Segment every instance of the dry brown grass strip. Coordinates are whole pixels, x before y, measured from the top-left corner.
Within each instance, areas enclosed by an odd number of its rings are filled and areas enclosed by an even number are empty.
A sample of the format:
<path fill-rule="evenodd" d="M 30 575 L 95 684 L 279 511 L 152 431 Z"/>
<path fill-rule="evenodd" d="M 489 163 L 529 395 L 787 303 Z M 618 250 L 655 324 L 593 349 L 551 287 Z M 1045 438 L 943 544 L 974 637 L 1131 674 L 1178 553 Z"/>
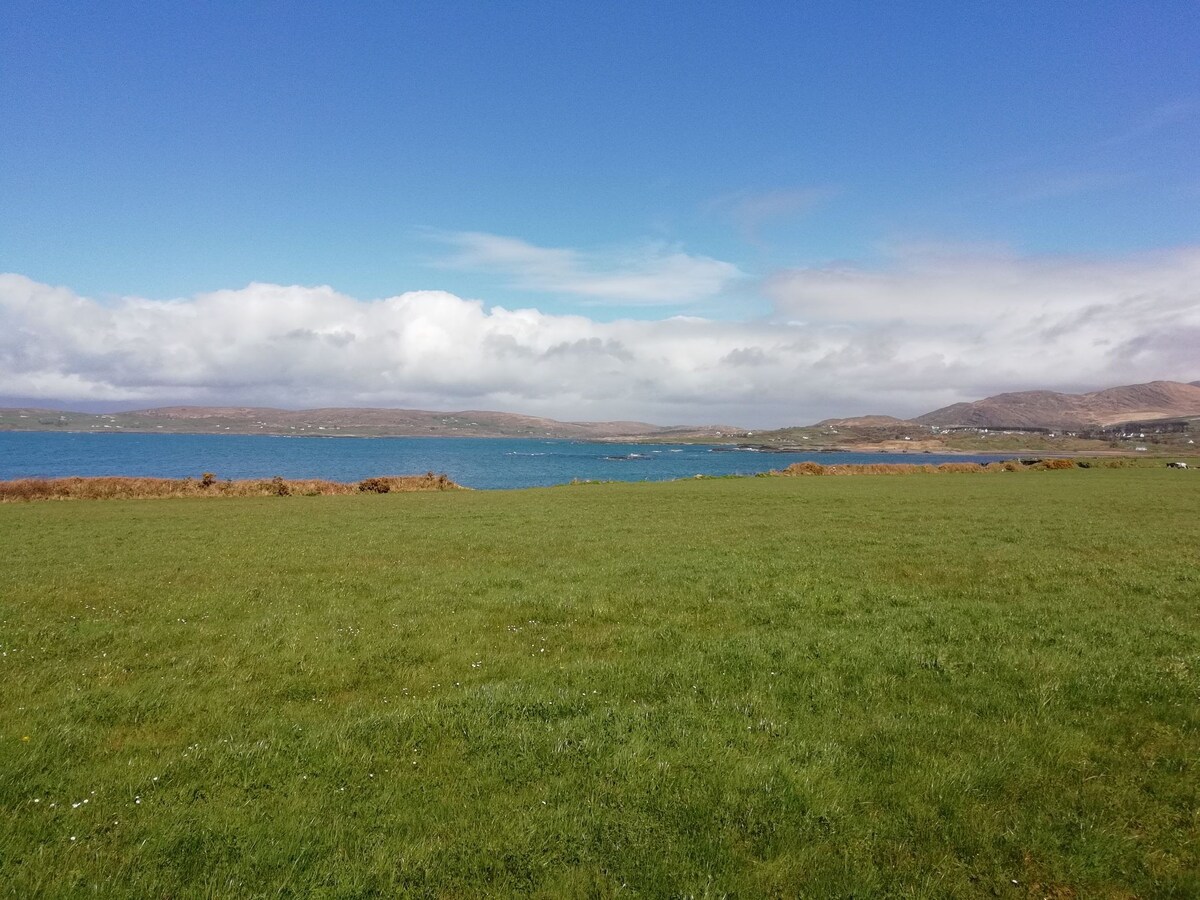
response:
<path fill-rule="evenodd" d="M 1026 471 L 1043 471 L 1075 468 L 1076 463 L 1069 459 L 1047 459 L 1028 466 L 1016 460 L 983 464 L 972 462 L 950 462 L 937 465 L 922 464 L 851 464 L 823 465 L 809 461 L 793 463 L 783 470 L 773 470 L 770 474 L 784 476 L 837 475 L 912 475 L 935 474 L 969 474 Z"/>
<path fill-rule="evenodd" d="M 52 479 L 25 479 L 0 481 L 0 502 L 16 502 L 42 500 L 150 499 L 155 498 L 348 495 L 362 492 L 377 493 L 454 490 L 461 488 L 445 476 L 431 473 L 417 476 L 383 476 L 352 483 L 313 479 L 289 480 L 278 477 L 260 480 L 219 481 L 207 476 L 199 480 L 123 477 L 75 477 Z"/>

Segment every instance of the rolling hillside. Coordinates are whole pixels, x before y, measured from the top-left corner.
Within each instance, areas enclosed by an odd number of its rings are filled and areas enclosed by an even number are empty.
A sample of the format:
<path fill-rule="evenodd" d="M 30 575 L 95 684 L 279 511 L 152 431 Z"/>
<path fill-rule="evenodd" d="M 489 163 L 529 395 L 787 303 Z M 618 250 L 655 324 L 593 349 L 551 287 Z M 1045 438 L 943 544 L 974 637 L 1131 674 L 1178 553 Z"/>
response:
<path fill-rule="evenodd" d="M 1200 415 L 1200 384 L 1165 381 L 1156 381 L 1145 384 L 1121 386 L 1084 394 L 1069 394 L 1046 391 L 1004 393 L 970 403 L 957 403 L 915 418 L 918 423 L 943 427 L 964 426 L 996 428 L 1042 427 L 1047 428 L 1082 429 L 1109 426 L 1124 422 L 1157 420 Z"/>
<path fill-rule="evenodd" d="M 187 433 L 298 434 L 332 436 L 543 437 L 584 440 L 609 439 L 617 437 L 709 436 L 736 431 L 730 426 L 661 426 L 640 422 L 568 422 L 516 414 L 485 411 L 443 412 L 377 408 L 333 408 L 300 410 L 248 407 L 200 407 L 176 406 L 107 414 L 96 414 L 31 408 L 0 409 L 0 430 L 44 431 L 49 430 L 93 431 L 118 430 L 144 432 Z"/>

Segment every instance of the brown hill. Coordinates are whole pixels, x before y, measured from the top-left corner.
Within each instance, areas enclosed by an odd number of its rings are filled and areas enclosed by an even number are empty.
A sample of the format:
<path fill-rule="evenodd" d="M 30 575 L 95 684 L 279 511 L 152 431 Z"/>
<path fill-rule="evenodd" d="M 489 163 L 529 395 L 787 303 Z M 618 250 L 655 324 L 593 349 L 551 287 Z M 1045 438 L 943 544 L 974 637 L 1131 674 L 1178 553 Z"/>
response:
<path fill-rule="evenodd" d="M 1044 428 L 1081 429 L 1109 426 L 1124 422 L 1148 421 L 1200 414 L 1200 384 L 1165 381 L 1156 381 L 1145 384 L 1122 386 L 1084 394 L 1069 394 L 1046 391 L 1003 393 L 971 403 L 954 404 L 915 418 L 918 423 L 943 427 L 962 426 L 997 428 L 1039 427 Z"/>

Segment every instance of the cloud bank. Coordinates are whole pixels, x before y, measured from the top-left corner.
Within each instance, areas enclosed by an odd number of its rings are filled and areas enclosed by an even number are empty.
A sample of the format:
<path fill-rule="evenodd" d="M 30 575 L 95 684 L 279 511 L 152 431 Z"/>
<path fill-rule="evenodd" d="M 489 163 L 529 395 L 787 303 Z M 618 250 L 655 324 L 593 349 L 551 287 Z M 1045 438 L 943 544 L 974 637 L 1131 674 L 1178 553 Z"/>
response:
<path fill-rule="evenodd" d="M 578 419 L 638 418 L 666 424 L 719 422 L 752 427 L 807 423 L 825 416 L 878 412 L 907 415 L 1000 391 L 1039 388 L 1078 390 L 1163 378 L 1200 379 L 1200 247 L 1110 262 L 955 254 L 910 248 L 882 272 L 848 267 L 779 271 L 760 285 L 776 311 L 763 320 L 732 322 L 680 317 L 602 322 L 584 316 L 495 307 L 442 292 L 424 290 L 366 302 L 327 288 L 259 284 L 168 301 L 131 298 L 102 302 L 13 274 L 0 276 L 0 396 L 83 402 L 121 400 L 132 406 L 164 402 L 290 406 L 367 405 L 449 409 L 486 408 Z"/>

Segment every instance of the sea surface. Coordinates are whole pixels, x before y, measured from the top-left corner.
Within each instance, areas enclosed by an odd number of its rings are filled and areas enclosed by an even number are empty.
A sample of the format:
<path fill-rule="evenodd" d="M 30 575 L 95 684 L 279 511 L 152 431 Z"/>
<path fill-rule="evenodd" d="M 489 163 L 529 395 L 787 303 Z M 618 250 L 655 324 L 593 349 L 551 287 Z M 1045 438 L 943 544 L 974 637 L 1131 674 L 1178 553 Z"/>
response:
<path fill-rule="evenodd" d="M 461 485 L 479 489 L 510 489 L 561 484 L 576 480 L 669 480 L 705 475 L 747 475 L 783 468 L 794 461 L 813 460 L 827 465 L 841 463 L 937 463 L 947 461 L 991 461 L 999 457 L 982 455 L 819 452 L 777 453 L 715 448 L 700 445 L 622 444 L 533 439 L 379 437 L 375 438 L 333 438 L 248 435 L 107 434 L 44 432 L 0 432 L 0 479 L 107 475 L 182 478 L 212 472 L 220 479 L 285 478 L 319 478 L 348 482 L 379 475 L 443 473 Z"/>

